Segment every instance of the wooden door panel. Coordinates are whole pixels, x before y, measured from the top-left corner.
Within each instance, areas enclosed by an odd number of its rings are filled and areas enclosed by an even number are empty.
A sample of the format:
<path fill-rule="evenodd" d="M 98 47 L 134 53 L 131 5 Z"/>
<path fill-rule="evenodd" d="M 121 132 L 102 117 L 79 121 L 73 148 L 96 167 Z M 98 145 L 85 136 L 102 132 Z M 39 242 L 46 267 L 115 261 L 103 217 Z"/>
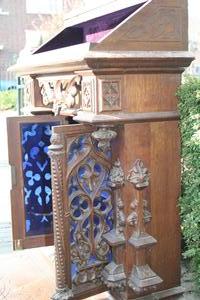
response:
<path fill-rule="evenodd" d="M 106 265 L 113 261 L 113 257 L 112 248 L 105 238 L 105 234 L 114 229 L 114 220 L 113 196 L 112 189 L 109 183 L 109 176 L 112 165 L 111 158 L 111 149 L 104 146 L 104 150 L 101 149 L 98 142 L 93 138 L 95 128 L 90 125 L 73 125 L 57 126 L 53 128 L 53 142 L 49 154 L 51 158 L 53 187 L 54 223 L 54 227 L 56 258 L 57 290 L 61 290 L 66 289 L 67 293 L 73 292 L 74 299 L 95 294 L 106 289 L 101 279 L 101 274 Z"/>
<path fill-rule="evenodd" d="M 60 125 L 64 123 L 64 117 L 44 116 L 11 117 L 7 119 L 9 162 L 11 167 L 12 185 L 10 196 L 11 196 L 12 223 L 13 235 L 13 245 L 14 249 L 22 249 L 49 245 L 53 245 L 53 217 L 52 210 L 51 187 L 51 176 L 50 161 L 47 152 L 48 147 L 50 143 L 51 132 L 52 126 Z"/>

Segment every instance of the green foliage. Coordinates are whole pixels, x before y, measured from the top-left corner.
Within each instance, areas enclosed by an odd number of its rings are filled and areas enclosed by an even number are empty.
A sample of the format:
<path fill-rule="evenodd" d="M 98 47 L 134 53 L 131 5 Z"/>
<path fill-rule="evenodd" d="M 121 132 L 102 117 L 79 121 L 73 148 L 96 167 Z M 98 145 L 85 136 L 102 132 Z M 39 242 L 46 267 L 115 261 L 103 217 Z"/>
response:
<path fill-rule="evenodd" d="M 200 78 L 187 77 L 184 84 L 180 88 L 178 92 L 180 116 L 181 116 L 182 153 L 182 192 L 180 202 L 183 234 L 187 248 L 183 256 L 190 258 L 198 287 L 200 289 Z"/>
<path fill-rule="evenodd" d="M 14 109 L 16 108 L 17 96 L 17 91 L 15 90 L 8 90 L 6 91 L 0 91 L 0 111 L 3 110 Z"/>

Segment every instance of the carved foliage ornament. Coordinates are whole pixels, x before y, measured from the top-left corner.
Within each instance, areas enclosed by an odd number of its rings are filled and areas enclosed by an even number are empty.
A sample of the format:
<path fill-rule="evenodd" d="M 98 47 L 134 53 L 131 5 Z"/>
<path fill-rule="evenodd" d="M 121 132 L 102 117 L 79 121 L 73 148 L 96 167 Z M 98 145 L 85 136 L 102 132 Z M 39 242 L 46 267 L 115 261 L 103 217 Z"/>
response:
<path fill-rule="evenodd" d="M 129 175 L 127 176 L 127 180 L 133 184 L 136 188 L 137 189 L 141 189 L 145 188 L 149 185 L 149 181 L 150 175 L 147 168 L 145 167 L 143 162 L 141 161 L 143 160 L 137 159 L 134 164 L 132 169 L 130 171 Z"/>
<path fill-rule="evenodd" d="M 122 236 L 124 240 L 124 230 L 125 222 L 124 205 L 121 193 L 121 187 L 124 185 L 125 177 L 123 170 L 121 166 L 120 160 L 118 159 L 114 164 L 110 172 L 109 178 L 110 186 L 115 189 L 114 194 L 114 199 L 116 203 L 116 234 L 120 236 L 122 235 Z"/>
<path fill-rule="evenodd" d="M 94 92 L 93 94 L 94 88 L 94 81 L 92 79 L 88 80 L 90 79 L 82 81 L 82 106 L 83 110 L 91 110 L 92 106 L 92 99 L 94 96 L 93 97 Z"/>
<path fill-rule="evenodd" d="M 59 111 L 69 109 L 76 109 L 80 107 L 80 97 L 81 83 L 82 77 L 78 75 L 70 79 L 61 79 L 53 81 L 54 80 L 40 79 L 39 80 L 39 84 L 41 88 L 41 92 L 43 101 L 44 106 L 50 105 L 54 106 L 53 107 L 53 110 L 55 114 L 59 114 Z"/>
<path fill-rule="evenodd" d="M 136 210 L 138 205 L 138 203 L 137 199 L 134 199 L 131 204 L 131 209 L 134 211 L 128 216 L 127 221 L 129 225 L 133 226 L 137 225 L 137 218 L 138 218 Z M 143 210 L 144 218 L 144 222 L 146 223 L 150 222 L 152 217 L 150 211 L 148 209 L 148 204 L 147 200 L 143 200 L 144 212 Z"/>
<path fill-rule="evenodd" d="M 115 161 L 113 166 L 110 172 L 109 181 L 110 181 L 110 185 L 111 187 L 115 187 L 122 186 L 124 183 L 125 178 L 123 170 L 121 166 L 121 164 L 119 160 L 119 159 L 116 161 Z"/>

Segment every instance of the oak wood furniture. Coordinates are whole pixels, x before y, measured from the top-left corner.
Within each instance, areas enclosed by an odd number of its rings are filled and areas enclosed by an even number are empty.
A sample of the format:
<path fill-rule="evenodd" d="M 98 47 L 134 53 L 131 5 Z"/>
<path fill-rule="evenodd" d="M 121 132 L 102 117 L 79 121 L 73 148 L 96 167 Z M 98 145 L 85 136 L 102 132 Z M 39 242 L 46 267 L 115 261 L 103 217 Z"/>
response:
<path fill-rule="evenodd" d="M 180 143 L 176 91 L 181 81 L 181 74 L 193 59 L 187 52 L 187 0 L 163 0 L 131 1 L 116 1 L 115 5 L 83 13 L 66 21 L 66 26 L 55 36 L 27 58 L 23 58 L 11 69 L 27 77 L 26 94 L 27 100 L 32 106 L 32 114 L 51 113 L 65 117 L 71 124 L 52 127 L 51 145 L 48 152 L 51 159 L 51 167 L 53 202 L 54 236 L 56 256 L 56 280 L 57 288 L 53 299 L 81 299 L 108 290 L 117 299 L 145 299 L 146 295 L 154 295 L 160 300 L 182 292 L 180 285 L 180 230 L 178 204 L 180 188 Z M 19 200 L 22 212 L 29 202 L 45 207 L 44 199 L 49 204 L 51 194 L 40 179 L 44 175 L 46 180 L 51 178 L 45 171 L 44 162 L 40 166 L 41 173 L 32 170 L 27 155 L 31 155 L 34 163 L 43 144 L 39 141 L 37 147 L 34 143 L 24 155 L 25 173 L 24 182 L 25 200 Z M 24 134 L 27 139 L 31 138 L 35 127 L 30 127 Z M 27 225 L 30 230 L 33 220 L 27 219 Z M 41 186 L 31 189 L 35 182 Z M 14 196 L 13 213 L 17 201 Z M 41 223 L 46 221 L 43 211 Z M 48 117 L 40 115 L 42 122 Z M 22 232 L 24 226 L 18 223 Z M 20 188 L 22 178 L 18 178 Z M 32 193 L 36 196 L 30 201 Z"/>

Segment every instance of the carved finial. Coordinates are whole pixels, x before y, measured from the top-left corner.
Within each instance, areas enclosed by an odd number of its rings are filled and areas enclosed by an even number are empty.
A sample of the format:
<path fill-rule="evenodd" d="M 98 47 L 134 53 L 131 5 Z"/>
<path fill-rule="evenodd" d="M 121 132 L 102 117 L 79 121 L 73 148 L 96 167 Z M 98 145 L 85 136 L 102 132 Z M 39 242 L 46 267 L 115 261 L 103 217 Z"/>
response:
<path fill-rule="evenodd" d="M 121 166 L 120 160 L 118 158 L 117 161 L 115 161 L 113 166 L 110 172 L 109 178 L 109 182 L 111 187 L 118 187 L 123 185 L 124 183 L 125 178 L 123 170 Z"/>
<path fill-rule="evenodd" d="M 130 171 L 128 177 L 127 175 L 127 180 L 133 184 L 138 189 L 142 189 L 148 186 L 149 184 L 149 178 L 150 176 L 148 170 L 144 165 L 143 161 L 139 159 L 137 159 L 134 163 L 133 167 Z"/>
<path fill-rule="evenodd" d="M 62 139 L 60 134 L 56 133 L 52 133 L 50 140 L 51 144 L 54 145 L 62 144 Z"/>
<path fill-rule="evenodd" d="M 62 150 L 63 152 L 63 143 L 62 136 L 60 134 L 54 133 L 53 133 L 50 140 L 51 144 L 48 148 L 48 154 L 50 158 L 54 158 L 52 157 L 59 155 L 63 153 Z"/>
<path fill-rule="evenodd" d="M 101 127 L 96 131 L 92 133 L 92 137 L 98 141 L 98 145 L 99 149 L 100 149 L 104 152 L 110 149 L 111 147 L 110 143 L 112 139 L 116 138 L 117 134 L 116 132 L 105 127 Z"/>

